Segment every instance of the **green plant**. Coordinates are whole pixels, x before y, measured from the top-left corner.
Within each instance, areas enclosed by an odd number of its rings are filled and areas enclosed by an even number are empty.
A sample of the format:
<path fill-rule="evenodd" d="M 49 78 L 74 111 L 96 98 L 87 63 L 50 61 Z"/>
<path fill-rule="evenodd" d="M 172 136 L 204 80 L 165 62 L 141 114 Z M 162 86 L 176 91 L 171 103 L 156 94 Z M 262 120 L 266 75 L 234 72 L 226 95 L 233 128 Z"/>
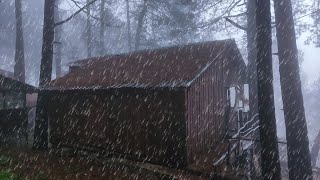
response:
<path fill-rule="evenodd" d="M 10 158 L 6 156 L 2 155 L 0 155 L 0 165 L 3 166 L 8 164 L 10 160 Z"/>
<path fill-rule="evenodd" d="M 4 171 L 0 172 L 0 180 L 14 180 L 16 176 L 15 175 L 15 174 L 9 171 Z"/>

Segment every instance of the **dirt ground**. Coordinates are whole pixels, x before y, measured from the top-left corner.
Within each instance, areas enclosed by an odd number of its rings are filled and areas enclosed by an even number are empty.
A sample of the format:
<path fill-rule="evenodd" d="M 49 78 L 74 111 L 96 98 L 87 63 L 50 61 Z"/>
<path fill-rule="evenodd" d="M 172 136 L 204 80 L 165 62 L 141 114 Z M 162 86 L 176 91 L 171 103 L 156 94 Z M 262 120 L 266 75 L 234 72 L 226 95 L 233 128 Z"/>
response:
<path fill-rule="evenodd" d="M 99 160 L 99 158 L 91 156 L 82 156 L 62 155 L 52 151 L 46 152 L 36 152 L 29 149 L 5 148 L 7 149 L 0 149 L 0 180 L 26 179 L 35 180 L 45 180 L 66 179 L 71 180 L 75 179 L 84 180 L 96 180 L 101 179 L 105 180 L 110 179 L 110 180 L 125 179 L 146 179 L 150 180 L 157 179 L 210 179 L 207 177 L 201 177 L 184 173 L 182 171 L 178 171 L 174 176 L 167 176 L 147 168 L 141 168 L 141 166 L 136 166 L 132 162 L 128 161 L 119 162 L 119 160 L 114 160 L 110 159 L 107 161 L 103 160 Z"/>
<path fill-rule="evenodd" d="M 55 154 L 47 152 L 36 152 L 29 150 L 3 149 L 0 152 L 0 180 L 10 179 L 7 174 L 15 175 L 13 179 L 29 179 L 36 180 L 71 179 L 87 180 L 110 179 L 158 179 L 153 175 L 137 171 L 133 172 L 129 169 L 124 167 L 110 165 L 110 163 L 101 163 L 88 157 L 84 158 L 78 157 L 73 157 L 59 156 Z"/>

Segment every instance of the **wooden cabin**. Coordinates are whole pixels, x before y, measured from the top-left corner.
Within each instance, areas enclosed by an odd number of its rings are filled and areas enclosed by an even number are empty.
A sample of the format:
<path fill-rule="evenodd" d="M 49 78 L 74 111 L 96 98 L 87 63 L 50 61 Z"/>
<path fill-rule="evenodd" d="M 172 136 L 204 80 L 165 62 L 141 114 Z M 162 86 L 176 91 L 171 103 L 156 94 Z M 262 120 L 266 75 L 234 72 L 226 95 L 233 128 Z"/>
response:
<path fill-rule="evenodd" d="M 244 79 L 245 65 L 234 40 L 223 40 L 156 49 L 103 57 L 92 58 L 78 61 L 72 64 L 71 72 L 64 76 L 51 82 L 49 86 L 43 89 L 44 93 L 49 99 L 47 110 L 50 124 L 50 142 L 55 147 L 96 147 L 106 151 L 126 155 L 133 158 L 163 165 L 184 167 L 192 164 L 197 160 L 218 148 L 226 134 L 227 128 L 237 127 L 236 119 L 226 119 L 225 110 L 227 103 L 226 88 L 243 83 Z"/>
<path fill-rule="evenodd" d="M 9 77 L 3 76 L 5 75 L 0 75 L 0 135 L 1 141 L 5 140 L 9 136 L 15 135 L 23 133 L 26 137 L 27 130 L 28 118 L 28 114 L 30 109 L 27 105 L 27 95 L 32 94 L 37 92 L 37 88 L 25 83 L 21 82 Z M 5 72 L 3 69 L 0 73 Z"/>

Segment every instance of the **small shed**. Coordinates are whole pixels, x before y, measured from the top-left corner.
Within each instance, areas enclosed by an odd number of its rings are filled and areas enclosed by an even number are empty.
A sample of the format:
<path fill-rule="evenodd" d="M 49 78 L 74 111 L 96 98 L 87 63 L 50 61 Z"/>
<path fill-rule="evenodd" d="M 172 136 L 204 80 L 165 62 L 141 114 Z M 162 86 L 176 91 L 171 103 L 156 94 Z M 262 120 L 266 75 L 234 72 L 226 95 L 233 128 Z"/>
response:
<path fill-rule="evenodd" d="M 11 135 L 19 133 L 19 134 L 24 133 L 25 136 L 27 132 L 28 117 L 29 109 L 27 106 L 26 100 L 27 94 L 32 94 L 37 92 L 37 88 L 30 85 L 5 76 L 0 74 L 0 137 L 2 141 L 7 137 Z M 3 69 L 0 73 L 5 72 Z"/>
<path fill-rule="evenodd" d="M 226 132 L 225 110 L 227 103 L 227 97 L 226 88 L 239 84 L 243 84 L 245 77 L 245 65 L 234 40 L 217 41 L 200 43 L 142 51 L 125 54 L 93 58 L 78 61 L 72 64 L 71 72 L 64 76 L 51 82 L 49 86 L 43 88 L 44 93 L 49 99 L 47 110 L 50 124 L 50 141 L 54 147 L 64 146 L 81 147 L 97 147 L 107 151 L 127 155 L 137 159 L 170 166 L 187 166 L 216 149 L 223 139 Z M 236 120 L 228 119 L 227 125 L 237 127 Z"/>

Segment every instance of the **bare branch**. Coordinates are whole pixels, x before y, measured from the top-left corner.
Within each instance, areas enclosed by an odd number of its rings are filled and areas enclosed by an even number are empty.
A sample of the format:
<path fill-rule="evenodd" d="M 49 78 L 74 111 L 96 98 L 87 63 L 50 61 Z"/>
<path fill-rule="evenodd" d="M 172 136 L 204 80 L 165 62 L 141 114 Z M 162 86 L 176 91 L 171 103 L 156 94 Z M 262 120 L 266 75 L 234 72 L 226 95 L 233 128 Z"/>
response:
<path fill-rule="evenodd" d="M 86 8 L 96 2 L 98 0 L 92 0 L 92 1 L 81 8 L 69 17 L 68 18 L 64 20 L 54 24 L 54 27 L 61 25 L 69 21 L 78 14 Z"/>
<path fill-rule="evenodd" d="M 244 27 L 238 24 L 227 17 L 225 17 L 225 20 L 230 23 L 234 26 L 242 30 L 247 31 L 247 27 Z"/>
<path fill-rule="evenodd" d="M 232 3 L 229 4 L 225 11 L 226 12 L 223 12 L 220 16 L 215 18 L 209 22 L 206 23 L 198 27 L 201 28 L 202 28 L 210 26 L 213 24 L 214 24 L 220 21 L 221 19 L 229 17 L 238 16 L 242 16 L 242 13 L 238 15 L 230 15 L 230 12 L 242 1 L 240 0 L 233 0 Z M 221 2 L 220 0 L 219 3 Z"/>
<path fill-rule="evenodd" d="M 80 4 L 79 6 L 80 3 L 79 2 L 75 0 L 71 0 L 80 10 L 81 8 Z M 89 14 L 90 17 L 98 21 L 101 21 L 100 17 L 92 16 L 94 15 Z M 87 12 L 86 8 L 82 10 L 86 15 L 87 13 Z"/>
<path fill-rule="evenodd" d="M 230 15 L 226 16 L 226 18 L 235 17 L 240 17 L 245 16 L 248 14 L 245 12 L 242 13 L 234 15 Z"/>

